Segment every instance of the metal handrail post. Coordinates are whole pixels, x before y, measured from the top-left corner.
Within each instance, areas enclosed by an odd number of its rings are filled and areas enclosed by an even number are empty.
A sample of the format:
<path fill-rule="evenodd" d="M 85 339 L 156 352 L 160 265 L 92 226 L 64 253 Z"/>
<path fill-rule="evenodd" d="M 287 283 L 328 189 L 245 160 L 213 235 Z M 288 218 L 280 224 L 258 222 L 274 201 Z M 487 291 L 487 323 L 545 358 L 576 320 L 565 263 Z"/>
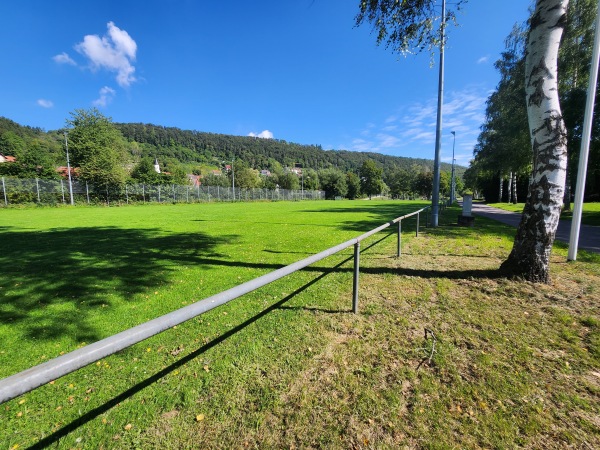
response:
<path fill-rule="evenodd" d="M 354 266 L 353 289 L 353 299 L 352 310 L 354 314 L 358 313 L 358 300 L 359 278 L 359 273 L 360 251 L 360 242 L 356 242 L 354 245 Z"/>
<path fill-rule="evenodd" d="M 397 257 L 400 257 L 401 255 L 401 225 L 402 221 L 400 219 L 398 222 L 398 227 L 397 246 Z"/>
<path fill-rule="evenodd" d="M 421 212 L 417 213 L 416 230 L 416 236 L 417 238 L 419 234 L 420 218 L 420 213 Z"/>

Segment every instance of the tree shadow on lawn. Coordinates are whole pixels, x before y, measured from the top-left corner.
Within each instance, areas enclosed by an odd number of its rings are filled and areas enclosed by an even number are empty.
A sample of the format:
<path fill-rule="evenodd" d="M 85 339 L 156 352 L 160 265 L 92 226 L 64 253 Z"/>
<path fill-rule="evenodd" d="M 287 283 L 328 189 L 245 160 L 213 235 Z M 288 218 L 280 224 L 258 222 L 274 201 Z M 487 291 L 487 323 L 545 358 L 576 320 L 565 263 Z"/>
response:
<path fill-rule="evenodd" d="M 138 383 L 101 405 L 83 414 L 78 418 L 29 447 L 29 449 L 43 449 L 53 444 L 92 420 L 140 392 L 201 355 L 270 313 L 278 309 L 302 310 L 332 314 L 351 313 L 353 309 L 343 310 L 329 310 L 312 307 L 301 306 L 297 307 L 288 307 L 284 306 L 288 301 L 318 282 L 331 273 L 335 271 L 352 258 L 348 258 L 331 268 L 323 269 L 321 273 L 309 282 L 304 284 L 290 294 L 263 310 L 189 354 Z"/>
<path fill-rule="evenodd" d="M 0 255 L 0 264 L 3 269 L 0 278 L 0 291 L 3 295 L 0 305 L 0 320 L 3 324 L 16 327 L 28 338 L 39 340 L 53 339 L 62 336 L 71 336 L 79 342 L 96 340 L 103 336 L 101 330 L 93 326 L 88 319 L 91 313 L 99 308 L 111 306 L 111 297 L 115 295 L 124 297 L 128 302 L 135 295 L 169 283 L 173 266 L 177 264 L 192 264 L 207 256 L 221 256 L 214 252 L 217 240 L 202 233 L 175 234 L 167 235 L 162 230 L 124 229 L 115 227 L 54 229 L 46 231 L 22 231 L 4 227 L 0 232 L 0 239 L 3 249 Z M 44 308 L 48 308 L 48 313 L 44 314 Z"/>
<path fill-rule="evenodd" d="M 391 221 L 396 218 L 414 212 L 427 206 L 425 203 L 417 203 L 413 204 L 388 202 L 382 203 L 374 201 L 372 205 L 362 205 L 359 207 L 345 207 L 314 210 L 303 210 L 302 213 L 326 213 L 363 214 L 368 213 L 372 218 L 359 220 L 350 220 L 340 223 L 338 228 L 346 230 L 361 232 L 365 232 Z M 416 216 L 406 219 L 402 226 L 406 226 L 413 230 L 416 228 Z M 424 213 L 421 213 L 421 225 L 424 225 L 425 221 Z"/>

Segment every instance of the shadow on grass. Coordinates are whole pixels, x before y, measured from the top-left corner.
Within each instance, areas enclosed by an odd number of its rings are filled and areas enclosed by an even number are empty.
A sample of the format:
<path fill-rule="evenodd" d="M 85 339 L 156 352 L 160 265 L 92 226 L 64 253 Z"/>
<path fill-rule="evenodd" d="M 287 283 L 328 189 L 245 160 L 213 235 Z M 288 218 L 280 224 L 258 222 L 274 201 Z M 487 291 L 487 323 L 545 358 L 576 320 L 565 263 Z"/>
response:
<path fill-rule="evenodd" d="M 296 296 L 321 280 L 329 274 L 337 270 L 351 258 L 348 258 L 335 266 L 325 270 L 319 275 L 287 296 L 250 318 L 167 367 L 163 369 L 101 405 L 82 415 L 77 419 L 51 434 L 28 448 L 31 449 L 41 449 L 46 448 L 109 410 L 165 377 L 174 371 L 188 363 L 265 316 L 277 309 L 286 309 L 316 311 L 326 313 L 352 313 L 351 307 L 347 310 L 327 310 L 311 307 L 284 307 L 283 305 Z"/>
<path fill-rule="evenodd" d="M 4 227 L 0 232 L 0 239 L 3 249 L 0 255 L 0 265 L 3 269 L 0 278 L 0 288 L 3 295 L 0 305 L 0 321 L 7 325 L 17 325 L 27 337 L 38 339 L 51 339 L 69 334 L 79 341 L 93 341 L 101 338 L 101 330 L 96 329 L 88 320 L 90 313 L 99 308 L 111 306 L 110 297 L 116 294 L 130 300 L 134 295 L 169 282 L 173 266 L 178 263 L 194 263 L 207 256 L 221 256 L 214 252 L 216 240 L 201 233 L 177 234 L 166 235 L 158 230 L 125 229 L 114 227 L 56 229 L 40 232 L 28 232 Z M 51 307 L 53 313 L 43 314 L 43 309 Z"/>
<path fill-rule="evenodd" d="M 425 207 L 429 203 L 421 202 L 410 203 L 400 202 L 396 203 L 392 202 L 381 203 L 373 200 L 372 205 L 362 205 L 359 207 L 345 207 L 316 210 L 304 210 L 303 213 L 332 213 L 359 214 L 363 215 L 366 213 L 371 215 L 371 218 L 360 220 L 349 220 L 341 223 L 338 227 L 341 229 L 360 232 L 366 232 L 398 217 L 408 214 Z M 416 228 L 416 217 L 412 217 L 403 221 L 403 226 L 408 230 Z M 424 225 L 425 221 L 423 213 L 421 216 L 421 225 Z"/>

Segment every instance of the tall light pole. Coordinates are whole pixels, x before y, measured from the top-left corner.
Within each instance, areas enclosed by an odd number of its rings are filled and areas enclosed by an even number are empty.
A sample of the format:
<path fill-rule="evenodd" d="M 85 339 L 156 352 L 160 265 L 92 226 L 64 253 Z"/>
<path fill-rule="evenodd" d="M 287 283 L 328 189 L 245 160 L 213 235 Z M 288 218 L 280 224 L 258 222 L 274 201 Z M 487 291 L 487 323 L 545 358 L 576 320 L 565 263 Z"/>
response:
<path fill-rule="evenodd" d="M 439 205 L 440 170 L 441 137 L 442 119 L 443 94 L 444 74 L 444 45 L 446 20 L 445 15 L 445 0 L 442 0 L 442 13 L 440 49 L 440 65 L 439 72 L 438 95 L 436 133 L 433 186 L 432 201 L 432 208 L 431 227 L 438 227 Z"/>
<path fill-rule="evenodd" d="M 591 139 L 593 114 L 595 99 L 595 94 L 598 76 L 598 68 L 600 61 L 600 0 L 598 1 L 598 11 L 596 19 L 595 34 L 590 71 L 588 90 L 586 104 L 584 112 L 584 122 L 582 136 L 574 205 L 570 234 L 568 254 L 568 260 L 572 261 L 576 260 L 577 255 L 585 186 L 590 143 Z"/>
<path fill-rule="evenodd" d="M 234 163 L 234 158 L 232 158 L 232 163 L 231 167 L 232 173 L 232 180 L 233 196 L 234 201 L 235 199 L 235 180 Z"/>
<path fill-rule="evenodd" d="M 453 142 L 452 159 L 451 180 L 451 181 L 450 204 L 453 205 L 455 201 L 455 147 L 456 135 L 455 131 L 450 131 L 453 136 Z"/>
<path fill-rule="evenodd" d="M 71 171 L 69 155 L 68 146 L 68 132 L 66 131 L 64 132 L 65 140 L 66 155 L 67 163 L 68 177 L 69 185 L 70 199 L 70 203 L 73 207 L 74 205 L 74 201 L 72 183 Z"/>

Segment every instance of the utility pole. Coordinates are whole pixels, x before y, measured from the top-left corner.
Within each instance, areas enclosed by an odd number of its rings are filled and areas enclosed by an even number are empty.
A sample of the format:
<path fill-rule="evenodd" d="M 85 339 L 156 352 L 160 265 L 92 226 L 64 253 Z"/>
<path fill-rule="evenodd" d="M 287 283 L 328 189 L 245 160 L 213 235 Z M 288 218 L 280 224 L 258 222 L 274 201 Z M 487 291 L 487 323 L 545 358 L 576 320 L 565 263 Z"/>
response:
<path fill-rule="evenodd" d="M 234 163 L 234 158 L 232 158 L 232 163 L 231 167 L 232 173 L 232 180 L 233 196 L 234 202 L 235 200 L 235 180 Z"/>
<path fill-rule="evenodd" d="M 592 127 L 592 122 L 598 73 L 598 68 L 600 61 L 600 0 L 599 0 L 598 11 L 596 19 L 595 36 L 590 71 L 589 83 L 586 103 L 584 115 L 584 120 L 577 180 L 568 252 L 568 260 L 572 261 L 576 260 L 581 222 L 587 168 Z"/>
<path fill-rule="evenodd" d="M 73 207 L 74 205 L 74 201 L 72 183 L 71 169 L 70 164 L 68 146 L 68 133 L 66 130 L 64 133 L 65 138 L 66 156 L 67 161 L 68 177 L 69 185 L 70 199 L 70 203 Z"/>
<path fill-rule="evenodd" d="M 454 138 L 453 141 L 452 160 L 451 181 L 450 203 L 450 206 L 452 206 L 456 200 L 455 195 L 455 147 L 456 135 L 455 131 L 450 131 Z"/>
<path fill-rule="evenodd" d="M 438 227 L 439 205 L 440 170 L 441 137 L 442 119 L 443 94 L 444 74 L 444 46 L 446 19 L 445 16 L 445 0 L 442 0 L 442 13 L 440 49 L 440 65 L 439 72 L 438 95 L 436 133 L 435 155 L 434 162 L 434 174 L 432 200 L 432 210 L 431 227 Z"/>

